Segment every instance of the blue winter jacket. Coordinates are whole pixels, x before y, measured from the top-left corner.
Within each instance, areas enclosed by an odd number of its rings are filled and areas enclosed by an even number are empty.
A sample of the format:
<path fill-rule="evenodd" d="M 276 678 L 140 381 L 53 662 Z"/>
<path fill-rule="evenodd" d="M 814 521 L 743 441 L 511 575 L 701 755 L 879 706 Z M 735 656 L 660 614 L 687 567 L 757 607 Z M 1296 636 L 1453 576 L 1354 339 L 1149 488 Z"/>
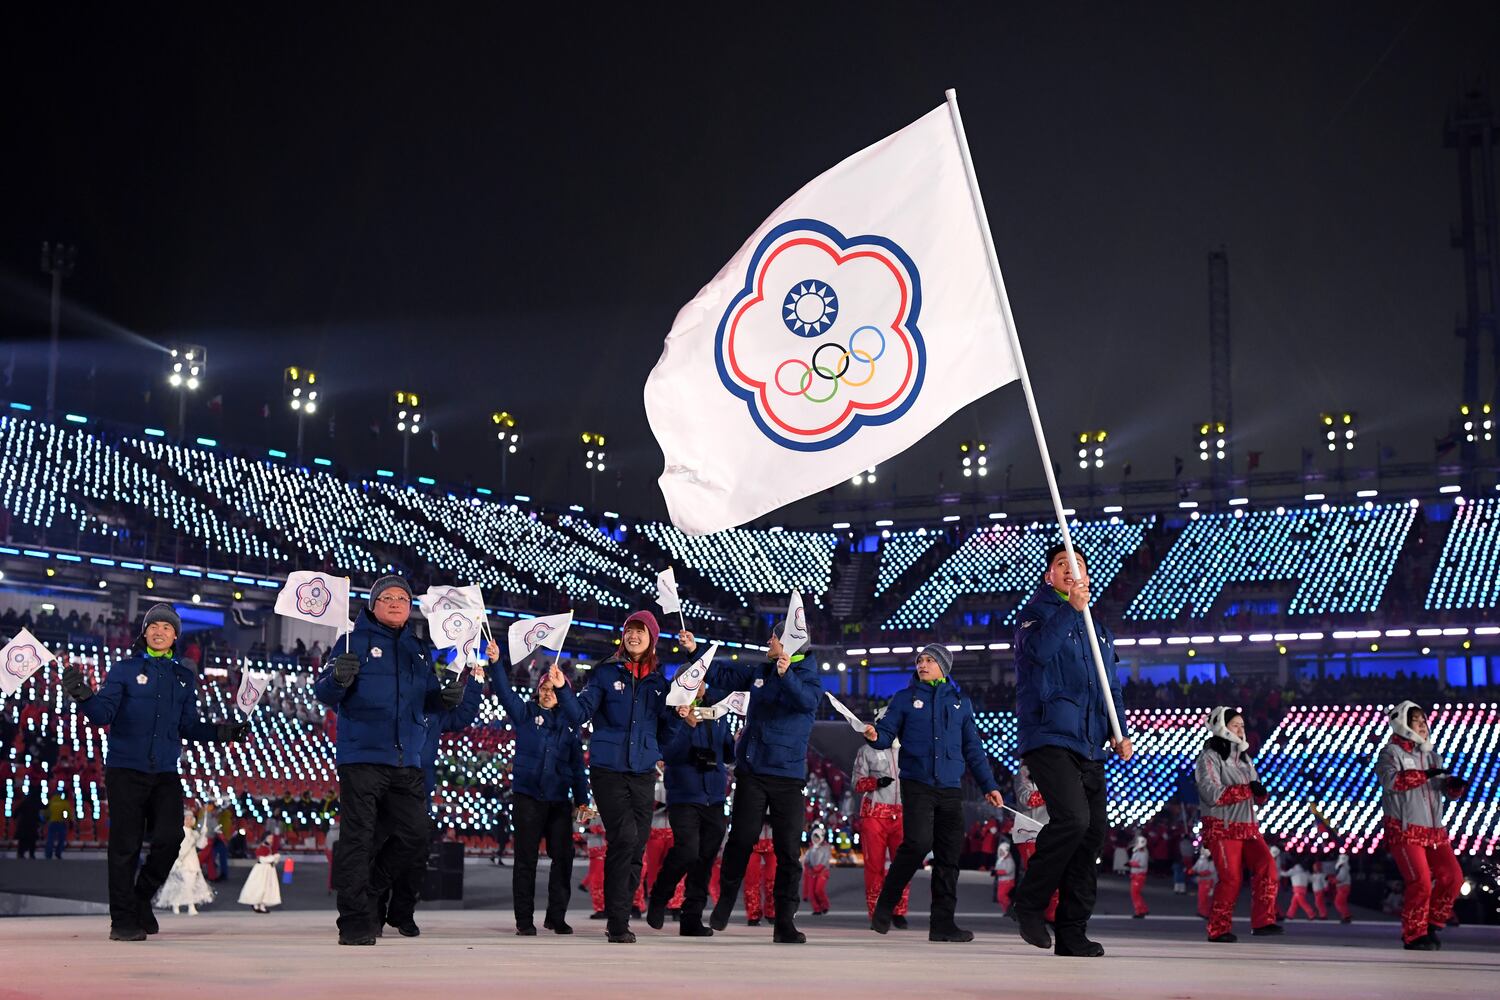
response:
<path fill-rule="evenodd" d="M 871 744 L 877 749 L 887 749 L 896 738 L 900 740 L 899 763 L 900 777 L 938 788 L 955 789 L 960 787 L 965 765 L 984 793 L 999 790 L 976 726 L 972 704 L 951 678 L 934 686 L 914 676 L 910 685 L 894 695 L 883 717 L 875 725 L 879 737 Z"/>
<path fill-rule="evenodd" d="M 350 650 L 360 658 L 360 673 L 347 689 L 334 680 L 333 663 L 338 654 L 331 658 L 315 682 L 314 692 L 319 701 L 336 709 L 337 717 L 336 764 L 375 764 L 400 767 L 422 767 L 430 716 L 444 713 L 439 679 L 425 643 L 408 627 L 393 629 L 379 623 L 368 609 L 361 612 L 349 641 Z"/>
<path fill-rule="evenodd" d="M 608 660 L 594 666 L 583 690 L 575 695 L 568 686 L 557 689 L 560 710 L 565 720 L 575 728 L 581 728 L 585 721 L 593 720 L 593 730 L 589 744 L 590 767 L 618 772 L 638 774 L 652 772 L 661 756 L 658 741 L 658 728 L 663 714 L 676 711 L 664 705 L 669 686 L 662 666 L 638 680 L 620 660 Z"/>
<path fill-rule="evenodd" d="M 712 664 L 704 681 L 712 687 L 729 691 L 750 690 L 749 706 L 743 732 L 738 742 L 736 765 L 758 775 L 806 779 L 806 750 L 823 688 L 809 660 L 795 658 L 784 675 L 779 675 L 773 661 L 745 664 L 717 661 Z"/>
<path fill-rule="evenodd" d="M 424 771 L 427 796 L 430 801 L 435 788 L 435 774 L 436 760 L 443 733 L 460 733 L 472 724 L 477 717 L 482 695 L 482 686 L 479 681 L 471 676 L 466 685 L 463 699 L 458 706 L 445 712 L 429 715 L 427 732 L 422 751 L 422 766 Z"/>
<path fill-rule="evenodd" d="M 727 764 L 735 759 L 735 740 L 727 719 L 705 720 L 692 727 L 674 713 L 662 720 L 660 739 L 667 804 L 722 804 L 727 798 Z M 708 751 L 714 755 L 715 766 L 707 770 L 699 769 L 695 749 Z M 702 701 L 711 705 L 723 696 L 712 693 Z"/>
<path fill-rule="evenodd" d="M 1081 615 L 1049 585 L 1044 584 L 1022 609 L 1016 630 L 1017 674 L 1016 707 L 1019 733 L 1018 756 L 1042 746 L 1064 747 L 1089 760 L 1103 760 L 1110 736 L 1108 716 Z M 1113 665 L 1118 662 L 1111 631 L 1096 618 L 1094 622 L 1103 660 L 1108 669 L 1110 689 L 1123 736 L 1128 736 L 1121 690 Z"/>
<path fill-rule="evenodd" d="M 102 687 L 93 695 L 77 703 L 77 709 L 95 725 L 110 726 L 106 766 L 131 769 L 154 774 L 177 772 L 183 740 L 216 741 L 217 725 L 198 718 L 197 675 L 174 656 L 156 658 L 143 653 L 116 661 L 109 669 Z"/>
<path fill-rule="evenodd" d="M 590 800 L 580 729 L 567 721 L 558 709 L 543 709 L 534 697 L 522 700 L 503 675 L 497 675 L 494 690 L 515 732 L 515 757 L 512 770 L 514 792 L 542 801 L 568 801 L 571 791 L 573 806 L 586 805 Z"/>

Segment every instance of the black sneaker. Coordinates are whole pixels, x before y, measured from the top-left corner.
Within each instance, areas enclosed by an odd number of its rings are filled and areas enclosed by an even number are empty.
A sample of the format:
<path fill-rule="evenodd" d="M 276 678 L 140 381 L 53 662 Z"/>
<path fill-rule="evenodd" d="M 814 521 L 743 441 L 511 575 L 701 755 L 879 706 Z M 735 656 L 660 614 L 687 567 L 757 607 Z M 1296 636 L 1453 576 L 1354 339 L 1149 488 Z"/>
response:
<path fill-rule="evenodd" d="M 631 918 L 638 919 L 643 916 L 642 910 L 638 907 L 632 906 L 630 913 Z"/>
<path fill-rule="evenodd" d="M 409 919 L 404 922 L 398 923 L 388 922 L 390 926 L 395 927 L 401 936 L 410 938 L 420 936 L 420 928 L 415 924 L 414 920 Z"/>
<path fill-rule="evenodd" d="M 1403 946 L 1405 950 L 1435 951 L 1440 950 L 1440 944 L 1429 935 L 1425 935 L 1412 941 L 1405 942 Z"/>
<path fill-rule="evenodd" d="M 945 929 L 929 929 L 929 941 L 938 942 L 967 943 L 975 939 L 972 931 L 953 926 Z"/>
<path fill-rule="evenodd" d="M 904 915 L 892 914 L 890 923 L 893 928 L 900 930 L 907 930 L 909 926 L 907 919 Z"/>
<path fill-rule="evenodd" d="M 340 934 L 338 940 L 339 945 L 356 946 L 372 946 L 376 944 L 377 936 L 373 933 L 364 932 L 348 935 Z"/>
<path fill-rule="evenodd" d="M 590 919 L 597 920 L 606 919 L 607 914 L 603 911 L 597 911 L 592 913 Z"/>
<path fill-rule="evenodd" d="M 606 939 L 611 943 L 635 943 L 637 939 L 634 933 L 627 929 L 616 932 L 609 932 Z"/>
<path fill-rule="evenodd" d="M 159 932 L 159 924 L 149 899 L 139 899 L 138 904 L 137 916 L 140 927 L 147 935 L 153 935 Z"/>
<path fill-rule="evenodd" d="M 710 915 L 710 927 L 716 931 L 722 931 L 726 929 L 734 907 L 734 895 L 722 892 Z"/>
<path fill-rule="evenodd" d="M 1010 912 L 1011 917 L 1017 922 L 1022 939 L 1027 943 L 1039 948 L 1045 949 L 1051 947 L 1053 942 L 1042 913 L 1022 910 L 1018 907 L 1013 906 Z"/>
<path fill-rule="evenodd" d="M 648 901 L 648 907 L 646 917 L 647 924 L 654 929 L 660 929 L 664 926 L 666 911 L 666 902 L 653 898 Z"/>
<path fill-rule="evenodd" d="M 870 929 L 880 934 L 887 934 L 893 923 L 894 917 L 892 913 L 877 903 L 870 919 Z"/>
<path fill-rule="evenodd" d="M 1106 953 L 1102 945 L 1086 938 L 1073 941 L 1058 940 L 1054 949 L 1054 955 L 1066 957 L 1101 957 Z"/>
<path fill-rule="evenodd" d="M 556 934 L 561 935 L 570 935 L 574 933 L 573 928 L 563 919 L 556 919 L 548 917 L 544 921 L 544 929 L 550 930 Z"/>
<path fill-rule="evenodd" d="M 801 944 L 807 941 L 805 934 L 799 931 L 791 921 L 778 921 L 775 925 L 773 935 L 773 943 L 782 943 Z"/>
<path fill-rule="evenodd" d="M 109 939 L 113 941 L 143 941 L 147 939 L 147 934 L 143 929 L 136 927 L 111 927 Z"/>
<path fill-rule="evenodd" d="M 1284 928 L 1278 923 L 1273 923 L 1253 928 L 1252 936 L 1270 936 L 1283 935 L 1285 932 Z"/>
<path fill-rule="evenodd" d="M 760 925 L 760 918 L 747 918 L 747 926 L 755 927 Z"/>
<path fill-rule="evenodd" d="M 679 935 L 687 937 L 711 937 L 715 933 L 712 929 L 702 924 L 700 920 L 682 920 L 679 925 Z"/>
<path fill-rule="evenodd" d="M 1207 941 L 1214 943 L 1235 943 L 1238 939 L 1234 933 L 1230 932 L 1225 932 L 1218 935 L 1208 936 Z"/>
<path fill-rule="evenodd" d="M 534 924 L 528 924 L 520 925 L 518 924 L 515 931 L 515 936 L 537 936 L 537 930 Z"/>

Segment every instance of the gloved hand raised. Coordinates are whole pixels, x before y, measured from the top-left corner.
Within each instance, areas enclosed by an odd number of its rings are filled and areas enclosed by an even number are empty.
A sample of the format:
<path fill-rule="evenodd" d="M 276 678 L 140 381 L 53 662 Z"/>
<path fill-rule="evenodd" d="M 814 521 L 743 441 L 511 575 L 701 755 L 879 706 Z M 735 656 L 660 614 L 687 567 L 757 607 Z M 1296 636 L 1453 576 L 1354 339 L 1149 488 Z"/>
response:
<path fill-rule="evenodd" d="M 64 669 L 61 682 L 64 692 L 75 701 L 84 701 L 94 694 L 83 673 L 78 667 L 70 664 Z"/>
<path fill-rule="evenodd" d="M 238 743 L 250 732 L 251 724 L 247 721 L 240 722 L 221 722 L 216 725 L 218 742 Z"/>
<path fill-rule="evenodd" d="M 462 680 L 458 680 L 442 686 L 441 697 L 443 705 L 449 709 L 457 707 L 463 699 L 465 685 Z"/>
<path fill-rule="evenodd" d="M 877 786 L 880 788 L 885 788 L 894 783 L 894 778 L 890 776 L 883 776 L 877 779 Z"/>
<path fill-rule="evenodd" d="M 1265 787 L 1261 782 L 1257 780 L 1249 783 L 1249 787 L 1254 797 L 1258 799 L 1263 799 L 1268 797 L 1268 793 Z"/>
<path fill-rule="evenodd" d="M 333 675 L 336 682 L 341 686 L 347 688 L 354 682 L 360 671 L 360 661 L 358 655 L 351 652 L 346 652 L 336 657 L 333 664 Z"/>
<path fill-rule="evenodd" d="M 1436 766 L 1425 769 L 1425 774 L 1429 779 L 1450 773 L 1445 766 Z"/>

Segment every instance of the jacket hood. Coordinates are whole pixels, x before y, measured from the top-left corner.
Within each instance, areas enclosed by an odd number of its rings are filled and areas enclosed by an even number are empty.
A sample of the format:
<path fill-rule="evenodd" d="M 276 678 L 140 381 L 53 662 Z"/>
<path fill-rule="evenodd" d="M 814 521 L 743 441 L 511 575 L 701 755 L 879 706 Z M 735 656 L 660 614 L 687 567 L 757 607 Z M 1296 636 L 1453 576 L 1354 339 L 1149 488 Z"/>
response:
<path fill-rule="evenodd" d="M 1248 751 L 1248 742 L 1240 738 L 1227 728 L 1226 721 L 1232 710 L 1225 706 L 1219 706 L 1210 711 L 1206 721 L 1207 727 L 1212 735 L 1224 740 L 1243 753 Z"/>
<path fill-rule="evenodd" d="M 1390 730 L 1396 735 L 1412 743 L 1423 752 L 1429 752 L 1432 748 L 1430 737 L 1424 740 L 1417 736 L 1407 723 L 1410 711 L 1415 708 L 1420 710 L 1421 706 L 1411 701 L 1403 701 L 1392 709 L 1389 714 Z"/>

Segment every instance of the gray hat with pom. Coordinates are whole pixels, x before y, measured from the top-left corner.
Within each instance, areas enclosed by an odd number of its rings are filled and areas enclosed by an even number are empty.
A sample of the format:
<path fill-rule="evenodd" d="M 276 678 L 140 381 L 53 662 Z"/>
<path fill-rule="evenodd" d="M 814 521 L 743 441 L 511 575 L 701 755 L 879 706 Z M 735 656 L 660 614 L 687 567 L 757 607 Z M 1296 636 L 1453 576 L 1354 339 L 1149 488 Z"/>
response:
<path fill-rule="evenodd" d="M 405 579 L 398 575 L 388 575 L 380 578 L 371 586 L 368 606 L 373 611 L 377 600 L 386 591 L 392 589 L 398 589 L 406 593 L 409 599 L 412 595 L 411 587 Z"/>
<path fill-rule="evenodd" d="M 953 660 L 951 651 L 944 645 L 933 643 L 925 646 L 919 651 L 918 656 L 926 655 L 931 657 L 938 662 L 945 677 L 951 673 Z"/>
<path fill-rule="evenodd" d="M 179 616 L 171 605 L 166 603 L 156 603 L 146 613 L 143 620 L 142 629 L 143 633 L 151 624 L 159 622 L 166 623 L 173 628 L 175 636 L 181 636 L 182 624 Z"/>

